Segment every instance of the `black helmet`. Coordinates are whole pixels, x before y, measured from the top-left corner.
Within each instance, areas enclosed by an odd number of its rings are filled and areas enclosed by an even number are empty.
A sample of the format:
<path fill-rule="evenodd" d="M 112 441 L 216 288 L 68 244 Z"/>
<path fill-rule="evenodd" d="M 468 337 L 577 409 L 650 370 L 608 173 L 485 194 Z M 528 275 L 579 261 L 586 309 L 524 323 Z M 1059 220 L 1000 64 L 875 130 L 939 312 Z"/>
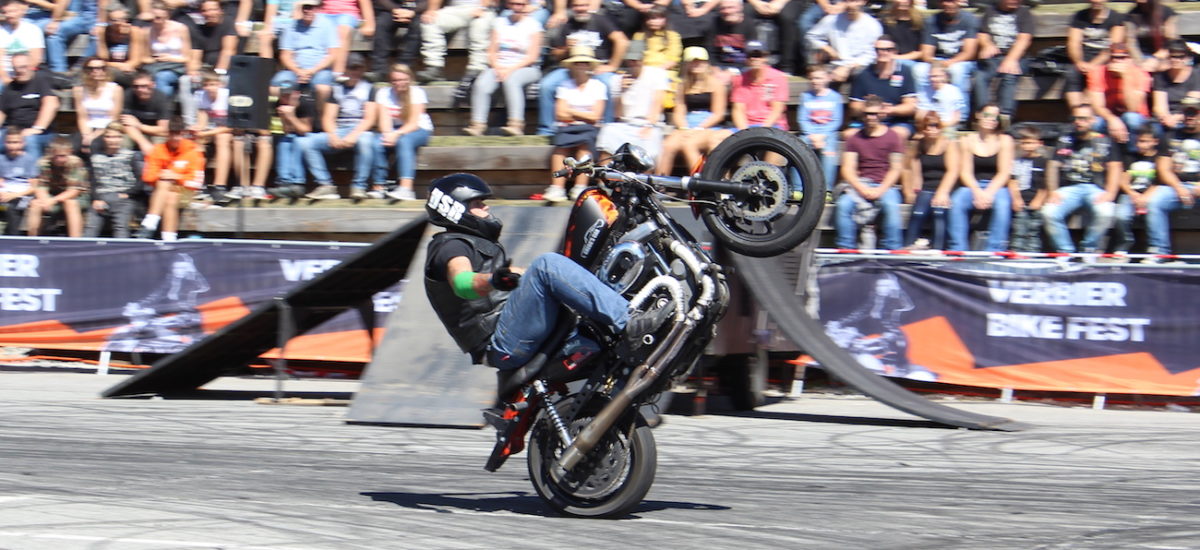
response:
<path fill-rule="evenodd" d="M 493 196 L 490 186 L 482 179 L 475 175 L 464 173 L 457 173 L 441 177 L 432 182 L 429 197 L 425 207 L 432 223 L 452 230 L 479 236 L 492 241 L 497 241 L 502 227 L 501 221 L 489 213 L 488 217 L 482 218 L 469 213 L 469 202 L 476 199 L 486 199 Z"/>

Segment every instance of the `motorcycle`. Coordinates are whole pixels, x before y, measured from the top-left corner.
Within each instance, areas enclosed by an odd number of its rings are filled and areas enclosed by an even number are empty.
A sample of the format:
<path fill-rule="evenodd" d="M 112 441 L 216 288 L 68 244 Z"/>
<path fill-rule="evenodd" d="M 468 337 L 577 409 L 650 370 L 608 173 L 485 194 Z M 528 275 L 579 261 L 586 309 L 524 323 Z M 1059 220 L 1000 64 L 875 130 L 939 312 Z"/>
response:
<path fill-rule="evenodd" d="M 499 406 L 485 415 L 497 429 L 497 442 L 484 469 L 495 471 L 528 444 L 527 464 L 531 482 L 541 498 L 560 514 L 583 517 L 618 517 L 636 508 L 652 486 L 656 471 L 656 445 L 650 427 L 658 397 L 689 374 L 701 357 L 728 305 L 729 295 L 724 269 L 672 215 L 665 203 L 677 200 L 687 203 L 720 243 L 731 251 L 754 256 L 767 256 L 789 251 L 809 236 L 815 227 L 826 199 L 818 156 L 794 135 L 775 129 L 757 128 L 737 132 L 710 153 L 697 177 L 668 177 L 643 175 L 654 164 L 640 147 L 625 145 L 606 163 L 569 159 L 561 176 L 587 175 L 592 183 L 578 197 L 569 218 L 562 251 L 631 301 L 630 309 L 662 320 L 659 326 L 631 345 L 627 339 L 570 312 L 532 360 L 517 370 L 499 371 Z"/>

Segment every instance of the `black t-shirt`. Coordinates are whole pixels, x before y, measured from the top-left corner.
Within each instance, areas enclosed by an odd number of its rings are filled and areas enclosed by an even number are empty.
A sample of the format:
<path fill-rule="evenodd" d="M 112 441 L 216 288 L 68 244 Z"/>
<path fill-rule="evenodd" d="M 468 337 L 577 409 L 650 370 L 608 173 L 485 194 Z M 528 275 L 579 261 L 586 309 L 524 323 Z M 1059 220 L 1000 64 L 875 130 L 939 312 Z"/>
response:
<path fill-rule="evenodd" d="M 1157 154 L 1153 154 L 1146 156 L 1139 153 L 1128 154 L 1124 161 L 1125 171 L 1130 177 L 1130 186 L 1136 191 L 1140 193 L 1144 191 L 1157 182 L 1157 173 L 1156 162 Z"/>
<path fill-rule="evenodd" d="M 1136 4 L 1126 15 L 1126 21 L 1134 24 L 1135 30 L 1135 38 L 1142 53 L 1149 56 L 1159 49 L 1165 47 L 1166 37 L 1161 31 L 1159 37 L 1161 43 L 1155 44 L 1152 28 L 1151 16 L 1146 4 Z M 1178 15 L 1173 9 L 1165 5 L 1160 5 L 1161 20 L 1157 25 L 1162 26 L 1169 19 Z"/>
<path fill-rule="evenodd" d="M 949 59 L 959 54 L 962 49 L 964 41 L 968 39 L 975 39 L 980 27 L 978 18 L 973 14 L 966 12 L 960 12 L 954 21 L 945 20 L 940 14 L 929 16 L 925 22 L 922 44 L 934 46 L 934 58 Z"/>
<path fill-rule="evenodd" d="M 1054 159 L 1060 162 L 1059 188 L 1077 184 L 1093 183 L 1101 187 L 1105 187 L 1106 163 L 1116 161 L 1121 161 L 1120 148 L 1114 145 L 1110 138 L 1097 132 L 1090 132 L 1084 136 L 1077 136 L 1073 133 L 1063 134 L 1056 142 Z"/>
<path fill-rule="evenodd" d="M 432 280 L 437 281 L 447 281 L 447 267 L 450 260 L 456 257 L 462 256 L 469 259 L 475 256 L 474 252 L 470 246 L 464 241 L 460 239 L 446 239 L 442 245 L 437 247 L 431 259 L 427 263 L 425 275 Z"/>
<path fill-rule="evenodd" d="M 141 101 L 136 95 L 133 89 L 126 90 L 123 113 L 133 115 L 143 124 L 151 126 L 155 125 L 161 120 L 169 119 L 172 113 L 171 103 L 163 93 L 157 89 L 153 90 L 151 98 L 147 101 Z"/>
<path fill-rule="evenodd" d="M 29 81 L 21 82 L 14 80 L 0 92 L 0 109 L 5 115 L 4 125 L 9 125 L 24 129 L 35 125 L 42 103 L 43 98 L 54 96 L 54 91 L 47 76 L 42 72 L 35 72 Z"/>
<path fill-rule="evenodd" d="M 1032 201 L 1038 191 L 1045 188 L 1045 173 L 1047 158 L 1040 157 L 1018 157 L 1015 161 L 1013 166 L 1012 177 L 1016 180 L 1019 193 L 1021 197 L 1026 204 Z"/>
<path fill-rule="evenodd" d="M 1192 91 L 1200 91 L 1200 71 L 1193 67 L 1188 77 L 1181 82 L 1175 82 L 1167 71 L 1153 73 L 1153 88 L 1154 92 L 1163 91 L 1167 94 L 1170 113 L 1179 113 L 1182 109 L 1181 101 Z"/>
<path fill-rule="evenodd" d="M 1111 28 L 1124 24 L 1124 15 L 1108 9 L 1108 16 L 1098 24 L 1093 22 L 1090 8 L 1086 8 L 1072 15 L 1070 23 L 1071 28 L 1081 29 L 1083 33 L 1082 47 L 1085 60 L 1089 60 L 1095 57 L 1101 52 L 1109 49 L 1111 44 L 1110 35 Z"/>
<path fill-rule="evenodd" d="M 1007 54 L 1016 40 L 1019 34 L 1034 34 L 1035 24 L 1031 11 L 1026 6 L 1020 6 L 1015 12 L 1002 12 L 991 5 L 984 14 L 979 32 L 988 34 L 997 47 L 1003 54 Z"/>
<path fill-rule="evenodd" d="M 1181 181 L 1189 183 L 1195 183 L 1200 182 L 1200 132 L 1188 132 L 1184 130 L 1176 130 L 1160 141 L 1159 155 L 1171 158 L 1173 162 L 1174 171 Z"/>
<path fill-rule="evenodd" d="M 236 36 L 236 31 L 233 23 L 230 19 L 226 18 L 216 26 L 202 25 L 197 25 L 194 29 L 192 36 L 193 49 L 202 50 L 202 63 L 209 66 L 216 66 L 219 59 L 224 37 L 229 36 Z"/>
<path fill-rule="evenodd" d="M 577 23 L 573 18 L 569 18 L 550 39 L 550 47 L 555 48 L 561 48 L 566 45 L 568 37 L 575 37 L 575 46 L 584 46 L 593 48 L 597 58 L 603 61 L 610 59 L 612 52 L 612 43 L 609 37 L 613 32 L 619 32 L 617 26 L 605 15 L 598 13 L 593 15 L 585 24 Z"/>
<path fill-rule="evenodd" d="M 894 70 L 888 78 L 880 78 L 874 66 L 868 66 L 854 77 L 852 84 L 850 98 L 854 101 L 863 101 L 870 95 L 878 95 L 883 102 L 895 105 L 901 104 L 902 98 L 916 96 L 915 81 L 908 67 L 900 67 Z M 899 119 L 892 118 L 885 122 L 890 124 L 903 121 Z M 912 120 L 909 116 L 906 120 Z"/>
<path fill-rule="evenodd" d="M 897 48 L 897 54 L 907 54 L 916 51 L 920 48 L 922 41 L 922 31 L 913 27 L 913 21 L 909 20 L 905 21 L 897 21 L 892 24 L 885 25 L 885 34 L 891 36 L 895 43 Z"/>
<path fill-rule="evenodd" d="M 745 66 L 747 58 L 745 51 L 746 42 L 756 39 L 756 27 L 753 19 L 745 18 L 737 23 L 730 23 L 718 17 L 714 27 L 712 42 L 709 49 L 714 55 L 714 64 L 724 67 L 741 67 Z"/>

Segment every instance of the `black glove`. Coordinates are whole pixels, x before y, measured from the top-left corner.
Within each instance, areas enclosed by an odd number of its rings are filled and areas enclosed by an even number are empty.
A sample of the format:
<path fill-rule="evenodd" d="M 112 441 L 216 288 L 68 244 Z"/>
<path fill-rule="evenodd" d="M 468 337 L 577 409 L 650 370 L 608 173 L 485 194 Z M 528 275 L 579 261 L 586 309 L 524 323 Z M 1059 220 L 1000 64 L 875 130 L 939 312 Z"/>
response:
<path fill-rule="evenodd" d="M 521 275 L 515 272 L 510 269 L 511 262 L 507 262 L 493 273 L 490 282 L 492 287 L 497 290 L 504 291 L 510 291 L 517 288 Z"/>

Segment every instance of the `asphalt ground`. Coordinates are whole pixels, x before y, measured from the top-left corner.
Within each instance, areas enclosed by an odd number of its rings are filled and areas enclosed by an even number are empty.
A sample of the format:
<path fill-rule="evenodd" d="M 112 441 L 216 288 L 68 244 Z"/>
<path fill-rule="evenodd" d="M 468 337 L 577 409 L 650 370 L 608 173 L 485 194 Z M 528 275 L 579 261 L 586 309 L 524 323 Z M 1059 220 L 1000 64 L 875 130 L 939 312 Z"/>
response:
<path fill-rule="evenodd" d="M 18 550 L 219 548 L 223 549 L 562 548 L 1140 548 L 1183 549 L 1200 547 L 1200 414 L 1159 410 L 1096 410 L 1027 403 L 965 402 L 953 404 L 976 412 L 1009 417 L 1036 426 L 1018 434 L 941 428 L 861 397 L 808 394 L 742 415 L 671 416 L 655 431 L 659 453 L 658 477 L 645 502 L 629 517 L 617 520 L 582 520 L 552 516 L 531 489 L 521 454 L 495 474 L 481 469 L 494 437 L 490 431 L 366 426 L 343 423 L 344 406 L 259 405 L 250 398 L 272 390 L 272 381 L 222 378 L 209 385 L 208 400 L 100 399 L 97 394 L 120 380 L 118 375 L 0 370 L 0 548 Z M 287 391 L 344 397 L 358 386 L 351 381 L 294 381 L 286 384 Z"/>

